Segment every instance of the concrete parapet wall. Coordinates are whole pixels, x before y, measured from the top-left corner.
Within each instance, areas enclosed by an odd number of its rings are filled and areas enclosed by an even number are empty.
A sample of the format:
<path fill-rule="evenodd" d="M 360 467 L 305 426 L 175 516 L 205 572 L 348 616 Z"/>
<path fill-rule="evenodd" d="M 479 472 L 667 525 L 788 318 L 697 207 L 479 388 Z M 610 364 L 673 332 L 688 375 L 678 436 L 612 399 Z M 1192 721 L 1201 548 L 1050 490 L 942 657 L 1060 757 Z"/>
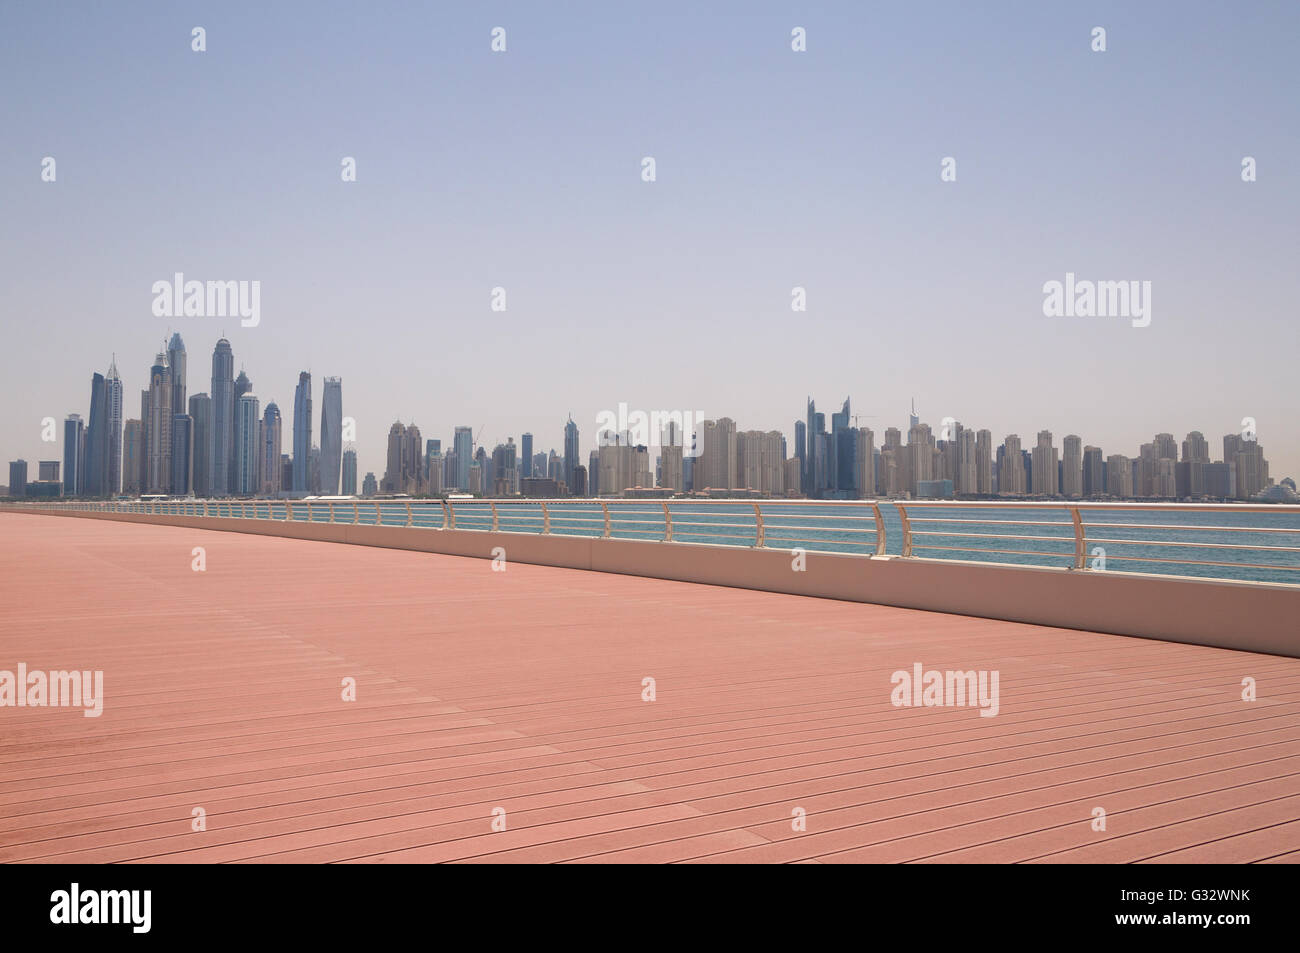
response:
<path fill-rule="evenodd" d="M 1300 589 L 1255 583 L 1152 575 L 996 565 L 950 560 L 807 553 L 805 571 L 793 571 L 790 551 L 603 538 L 271 520 L 36 510 L 8 510 L 32 515 L 103 519 L 364 545 L 490 559 L 494 547 L 504 547 L 509 561 L 862 602 L 1289 656 L 1300 657 Z"/>

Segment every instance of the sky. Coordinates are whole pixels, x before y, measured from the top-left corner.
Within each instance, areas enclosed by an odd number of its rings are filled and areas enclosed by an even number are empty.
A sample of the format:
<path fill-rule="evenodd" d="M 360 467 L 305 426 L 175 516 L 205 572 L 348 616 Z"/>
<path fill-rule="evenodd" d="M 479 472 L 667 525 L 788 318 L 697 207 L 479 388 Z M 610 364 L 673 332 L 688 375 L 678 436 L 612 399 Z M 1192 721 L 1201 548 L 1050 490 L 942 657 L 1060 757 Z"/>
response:
<path fill-rule="evenodd" d="M 151 363 L 172 330 L 188 345 L 188 393 L 208 392 L 212 347 L 224 333 L 262 401 L 281 405 L 287 453 L 297 373 L 313 373 L 317 443 L 323 377 L 342 377 L 344 415 L 355 419 L 359 469 L 382 477 L 387 429 L 398 419 L 449 445 L 455 425 L 471 425 L 487 447 L 531 431 L 536 451 L 563 450 L 563 424 L 571 413 L 588 454 L 602 410 L 688 411 L 790 436 L 811 395 L 827 413 L 849 395 L 860 426 L 906 428 L 910 399 L 936 431 L 944 416 L 1031 444 L 1039 429 L 1131 456 L 1157 432 L 1203 431 L 1217 460 L 1224 436 L 1252 417 L 1273 477 L 1300 476 L 1300 427 L 1295 409 L 1300 288 L 1299 4 L 1291 3 L 675 3 L 7 3 L 0 7 L 0 407 L 0 456 L 61 459 L 60 444 L 41 443 L 41 420 L 88 413 L 91 375 L 117 357 L 128 417 L 136 417 Z M 154 315 L 152 285 L 180 271 L 191 281 L 260 281 L 260 320 Z M 1045 317 L 1045 282 L 1082 279 L 1151 282 L 1150 325 L 1119 317 Z M 356 159 L 356 182 L 341 181 L 343 157 Z M 792 311 L 792 288 L 806 289 L 807 311 Z M 944 157 L 955 158 L 956 181 L 940 179 Z M 493 288 L 505 288 L 506 311 L 491 310 Z M 206 51 L 191 49 L 193 27 L 206 30 Z M 491 50 L 493 28 L 505 29 L 506 51 Z M 1241 180 L 1245 156 L 1256 160 L 1256 181 Z M 794 28 L 806 31 L 806 51 L 791 49 Z M 56 180 L 42 181 L 44 158 L 54 157 Z M 1097 26 L 1106 29 L 1106 51 L 1092 50 Z M 655 158 L 655 181 L 642 178 L 645 156 Z"/>

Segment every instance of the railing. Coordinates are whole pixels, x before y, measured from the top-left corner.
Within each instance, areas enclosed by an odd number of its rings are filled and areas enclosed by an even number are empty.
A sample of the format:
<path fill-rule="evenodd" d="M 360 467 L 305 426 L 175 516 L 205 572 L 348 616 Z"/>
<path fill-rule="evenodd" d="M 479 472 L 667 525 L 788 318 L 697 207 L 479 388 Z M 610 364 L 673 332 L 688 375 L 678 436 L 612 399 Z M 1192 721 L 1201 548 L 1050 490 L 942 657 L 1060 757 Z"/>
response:
<path fill-rule="evenodd" d="M 48 509 L 497 532 L 721 545 L 882 557 L 945 559 L 1061 568 L 1082 572 L 1143 572 L 1300 585 L 1300 505 L 973 501 L 657 500 L 582 500 L 174 500 L 102 502 L 40 502 L 26 505 Z"/>

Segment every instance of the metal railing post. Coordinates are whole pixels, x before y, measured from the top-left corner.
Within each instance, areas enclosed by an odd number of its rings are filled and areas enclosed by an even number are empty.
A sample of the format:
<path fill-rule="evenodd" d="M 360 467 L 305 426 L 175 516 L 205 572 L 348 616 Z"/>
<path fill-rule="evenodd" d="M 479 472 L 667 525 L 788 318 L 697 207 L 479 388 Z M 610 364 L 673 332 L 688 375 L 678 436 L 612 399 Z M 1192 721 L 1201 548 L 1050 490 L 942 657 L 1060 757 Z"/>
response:
<path fill-rule="evenodd" d="M 604 521 L 603 538 L 607 539 L 611 537 L 611 524 L 609 508 L 607 502 L 601 501 L 602 510 L 604 515 Z"/>
<path fill-rule="evenodd" d="M 1080 570 L 1086 569 L 1086 546 L 1084 528 L 1078 506 L 1069 507 L 1072 518 L 1074 530 L 1075 549 L 1073 569 Z"/>
<path fill-rule="evenodd" d="M 441 529 L 446 530 L 448 527 L 449 522 L 448 513 L 448 505 L 446 500 L 439 500 L 442 511 L 442 522 Z"/>
<path fill-rule="evenodd" d="M 285 517 L 285 522 L 293 521 L 292 500 L 287 498 L 284 502 L 286 514 Z"/>
<path fill-rule="evenodd" d="M 543 524 L 542 535 L 550 535 L 550 516 L 548 508 L 545 502 L 541 502 L 541 506 L 543 517 Z"/>
<path fill-rule="evenodd" d="M 876 530 L 875 555 L 881 556 L 886 555 L 887 536 L 881 511 L 878 504 L 874 500 L 871 504 Z"/>
<path fill-rule="evenodd" d="M 413 514 L 411 502 L 407 501 L 405 505 L 406 509 L 406 515 L 407 517 L 405 525 L 408 528 L 413 526 Z"/>
<path fill-rule="evenodd" d="M 329 523 L 334 525 L 335 521 L 335 505 L 333 501 L 330 501 L 328 505 L 329 509 Z"/>
<path fill-rule="evenodd" d="M 673 539 L 673 526 L 671 514 L 668 502 L 664 500 L 663 505 L 665 524 L 665 541 L 670 543 Z"/>
<path fill-rule="evenodd" d="M 376 513 L 376 525 L 382 525 L 382 512 L 380 504 L 377 500 L 374 504 Z"/>
<path fill-rule="evenodd" d="M 901 556 L 908 557 L 912 556 L 912 539 L 909 520 L 907 514 L 905 505 L 900 502 L 896 502 L 895 504 L 899 511 L 902 529 L 902 549 Z"/>
<path fill-rule="evenodd" d="M 492 515 L 491 532 L 499 532 L 499 523 L 497 507 L 494 501 L 490 503 Z"/>
<path fill-rule="evenodd" d="M 307 514 L 307 522 L 313 522 L 314 520 L 311 500 L 306 502 Z"/>
<path fill-rule="evenodd" d="M 758 502 L 754 502 L 753 505 L 756 521 L 756 535 L 755 548 L 763 548 L 765 544 L 765 535 L 763 517 L 761 508 Z"/>
<path fill-rule="evenodd" d="M 449 524 L 448 528 L 455 530 L 456 526 L 455 508 L 451 504 L 449 500 L 444 503 L 445 507 L 446 505 Z"/>
<path fill-rule="evenodd" d="M 352 525 L 359 525 L 360 506 L 358 501 L 354 499 L 352 502 L 353 508 L 353 518 Z"/>

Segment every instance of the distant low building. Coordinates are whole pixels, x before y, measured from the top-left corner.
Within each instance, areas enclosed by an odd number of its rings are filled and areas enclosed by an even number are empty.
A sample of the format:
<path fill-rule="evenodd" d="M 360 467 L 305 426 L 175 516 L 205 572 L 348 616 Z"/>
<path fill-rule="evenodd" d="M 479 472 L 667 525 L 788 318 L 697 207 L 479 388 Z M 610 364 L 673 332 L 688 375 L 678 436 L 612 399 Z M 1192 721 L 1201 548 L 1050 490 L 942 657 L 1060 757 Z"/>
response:
<path fill-rule="evenodd" d="M 949 499 L 954 497 L 953 481 L 949 479 L 939 479 L 937 480 L 922 480 L 917 482 L 917 491 L 916 495 L 918 499 Z"/>

